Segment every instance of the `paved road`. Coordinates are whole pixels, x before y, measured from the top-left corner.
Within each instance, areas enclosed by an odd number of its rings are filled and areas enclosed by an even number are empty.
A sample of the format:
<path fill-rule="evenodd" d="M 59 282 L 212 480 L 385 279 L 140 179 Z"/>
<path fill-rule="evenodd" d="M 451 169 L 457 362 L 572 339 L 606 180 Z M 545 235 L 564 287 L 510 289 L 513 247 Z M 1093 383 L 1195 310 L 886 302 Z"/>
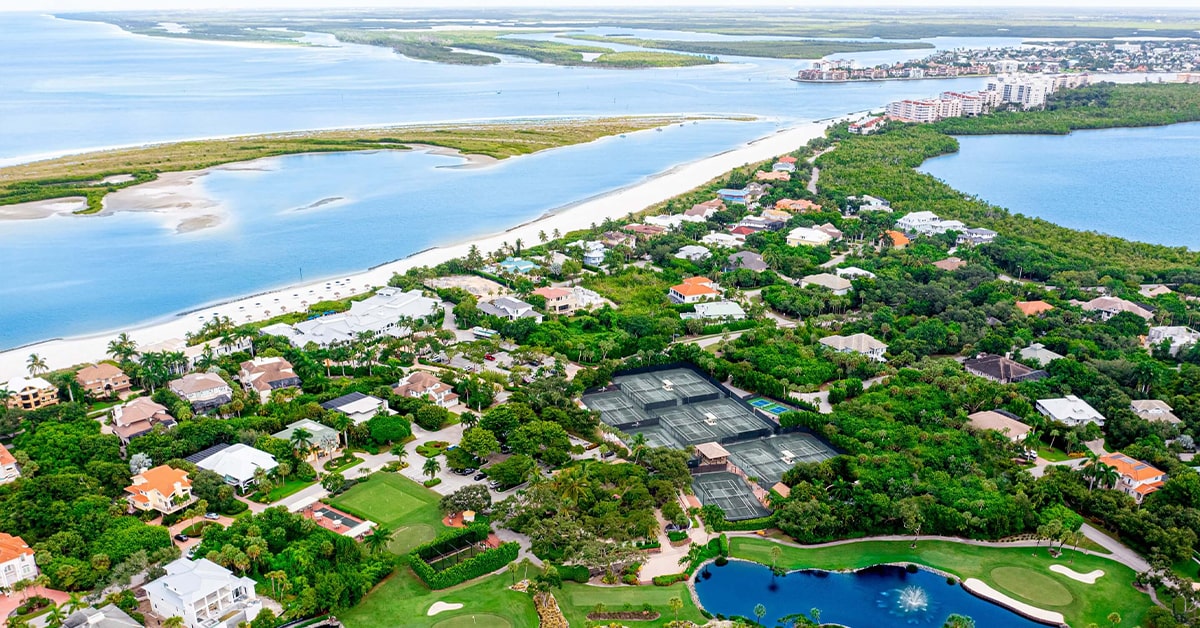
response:
<path fill-rule="evenodd" d="M 1126 565 L 1139 573 L 1150 570 L 1150 564 L 1136 552 L 1092 526 L 1086 522 L 1082 524 L 1081 532 L 1089 539 L 1112 553 L 1111 558 Z"/>

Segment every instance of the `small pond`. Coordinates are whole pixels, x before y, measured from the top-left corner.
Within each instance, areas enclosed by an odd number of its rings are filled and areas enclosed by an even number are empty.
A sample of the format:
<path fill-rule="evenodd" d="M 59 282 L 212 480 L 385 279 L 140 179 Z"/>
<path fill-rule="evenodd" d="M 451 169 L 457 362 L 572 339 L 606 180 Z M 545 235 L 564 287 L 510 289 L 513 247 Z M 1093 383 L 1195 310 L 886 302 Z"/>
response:
<path fill-rule="evenodd" d="M 945 577 L 926 571 L 911 573 L 900 567 L 876 566 L 853 573 L 836 573 L 814 570 L 795 571 L 782 576 L 774 576 L 767 566 L 742 561 L 732 561 L 721 567 L 711 564 L 705 570 L 711 575 L 705 579 L 703 571 L 697 579 L 695 586 L 701 605 L 713 615 L 754 617 L 754 607 L 760 603 L 766 608 L 763 625 L 775 626 L 779 618 L 796 613 L 809 613 L 812 608 L 820 608 L 820 621 L 825 624 L 838 624 L 852 628 L 870 628 L 907 625 L 941 627 L 949 614 L 956 613 L 972 617 L 977 628 L 1041 628 L 1045 626 L 971 594 L 957 584 L 949 585 Z"/>

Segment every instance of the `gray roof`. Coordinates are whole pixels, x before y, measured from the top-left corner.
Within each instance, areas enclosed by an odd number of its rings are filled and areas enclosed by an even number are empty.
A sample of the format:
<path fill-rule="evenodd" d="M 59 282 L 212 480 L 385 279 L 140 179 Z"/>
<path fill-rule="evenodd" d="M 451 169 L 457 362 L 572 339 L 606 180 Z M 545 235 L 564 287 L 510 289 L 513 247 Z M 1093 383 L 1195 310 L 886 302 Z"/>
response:
<path fill-rule="evenodd" d="M 767 270 L 768 266 L 765 262 L 760 254 L 752 251 L 740 251 L 730 255 L 728 259 L 731 266 L 733 266 L 759 272 Z"/>
<path fill-rule="evenodd" d="M 83 627 L 96 628 L 142 628 L 140 624 L 119 608 L 111 603 L 98 609 L 91 607 L 85 607 L 69 615 L 62 623 L 63 628 L 79 628 Z"/>

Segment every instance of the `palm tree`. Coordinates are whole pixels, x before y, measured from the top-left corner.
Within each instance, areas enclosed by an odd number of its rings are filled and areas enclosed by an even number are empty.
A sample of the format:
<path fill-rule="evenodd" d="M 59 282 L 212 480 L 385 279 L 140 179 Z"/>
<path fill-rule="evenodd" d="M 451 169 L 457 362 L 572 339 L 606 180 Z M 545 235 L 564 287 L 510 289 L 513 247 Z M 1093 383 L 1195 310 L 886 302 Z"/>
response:
<path fill-rule="evenodd" d="M 398 444 L 393 447 L 392 452 L 395 456 L 396 455 L 399 462 L 404 462 L 404 459 L 408 456 L 409 452 L 404 446 L 403 444 Z"/>
<path fill-rule="evenodd" d="M 387 526 L 382 526 L 376 528 L 369 536 L 364 539 L 364 544 L 370 553 L 374 554 L 378 554 L 385 549 L 392 535 L 392 531 Z"/>
<path fill-rule="evenodd" d="M 441 469 L 441 465 L 436 458 L 428 458 L 422 468 L 424 475 L 428 476 L 430 480 L 434 479 Z"/>
<path fill-rule="evenodd" d="M 61 606 L 57 605 L 52 605 L 46 616 L 46 625 L 49 628 L 57 628 L 61 626 L 66 618 L 66 614 Z"/>
<path fill-rule="evenodd" d="M 634 462 L 636 463 L 647 443 L 645 435 L 639 432 L 632 437 L 630 441 L 631 449 L 633 454 Z"/>
<path fill-rule="evenodd" d="M 517 573 L 519 569 L 519 565 L 515 562 L 509 563 L 507 568 L 512 578 L 514 586 L 516 583 L 516 579 Z"/>
<path fill-rule="evenodd" d="M 683 602 L 681 597 L 673 597 L 668 600 L 668 606 L 672 611 L 674 615 L 675 620 L 678 621 L 678 614 L 683 606 Z"/>
<path fill-rule="evenodd" d="M 346 447 L 350 446 L 347 433 L 350 426 L 353 425 L 353 420 L 347 415 L 337 412 L 330 419 L 331 426 L 341 433 L 343 445 Z"/>
<path fill-rule="evenodd" d="M 955 613 L 948 616 L 942 628 L 975 628 L 975 623 L 973 619 L 967 616 Z"/>
<path fill-rule="evenodd" d="M 164 628 L 185 628 L 185 624 L 183 618 L 176 616 L 172 616 L 163 621 L 161 625 Z"/>
<path fill-rule="evenodd" d="M 810 611 L 810 615 L 814 624 L 820 625 L 821 610 L 817 607 L 813 607 Z"/>
<path fill-rule="evenodd" d="M 1052 439 L 1050 444 L 1050 448 L 1053 449 L 1057 438 L 1061 435 L 1060 430 L 1056 429 L 1052 429 L 1050 432 Z"/>
<path fill-rule="evenodd" d="M 69 594 L 67 602 L 65 603 L 66 609 L 68 613 L 72 613 L 88 605 L 83 601 L 81 593 L 73 592 Z"/>
<path fill-rule="evenodd" d="M 773 544 L 770 550 L 770 553 L 772 561 L 772 570 L 774 570 L 776 566 L 778 559 L 782 556 L 782 551 L 781 547 L 777 544 Z"/>
<path fill-rule="evenodd" d="M 762 603 L 756 604 L 753 611 L 756 617 L 758 623 L 761 625 L 762 619 L 766 612 L 765 606 Z"/>
<path fill-rule="evenodd" d="M 279 588 L 280 582 L 286 582 L 287 578 L 287 573 L 281 570 L 276 570 L 267 573 L 263 576 L 271 582 L 273 592 L 277 599 L 279 596 Z"/>
<path fill-rule="evenodd" d="M 566 471 L 561 474 L 556 482 L 556 486 L 559 494 L 566 503 L 574 505 L 578 503 L 588 486 L 586 480 L 578 473 L 574 471 Z"/>
<path fill-rule="evenodd" d="M 294 430 L 290 437 L 290 442 L 294 450 L 298 452 L 298 457 L 302 460 L 308 457 L 314 446 L 312 432 L 300 427 Z"/>
<path fill-rule="evenodd" d="M 1111 612 L 1107 617 L 1107 619 L 1114 628 L 1122 621 L 1120 614 L 1116 612 Z"/>
<path fill-rule="evenodd" d="M 1101 484 L 1110 488 L 1114 487 L 1120 478 L 1120 474 L 1115 467 L 1104 463 L 1098 463 L 1096 472 L 1098 475 L 1097 479 Z"/>
<path fill-rule="evenodd" d="M 27 369 L 31 376 L 36 376 L 50 371 L 44 358 L 35 353 L 34 354 L 30 354 L 27 360 Z"/>
<path fill-rule="evenodd" d="M 127 333 L 122 332 L 113 340 L 109 342 L 107 349 L 107 353 L 115 359 L 123 363 L 129 361 L 137 353 L 136 348 L 136 343 L 131 339 Z"/>

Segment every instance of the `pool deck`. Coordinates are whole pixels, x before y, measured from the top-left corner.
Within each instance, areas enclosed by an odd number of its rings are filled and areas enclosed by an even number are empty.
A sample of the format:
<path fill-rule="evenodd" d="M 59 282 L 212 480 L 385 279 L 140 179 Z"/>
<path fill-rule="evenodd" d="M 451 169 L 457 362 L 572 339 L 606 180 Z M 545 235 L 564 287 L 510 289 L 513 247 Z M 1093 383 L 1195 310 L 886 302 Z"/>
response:
<path fill-rule="evenodd" d="M 962 582 L 963 588 L 975 595 L 999 605 L 1035 621 L 1058 626 L 1066 626 L 1065 618 L 1061 613 L 1044 610 L 1016 600 L 994 589 L 984 582 L 974 578 L 968 578 Z"/>

